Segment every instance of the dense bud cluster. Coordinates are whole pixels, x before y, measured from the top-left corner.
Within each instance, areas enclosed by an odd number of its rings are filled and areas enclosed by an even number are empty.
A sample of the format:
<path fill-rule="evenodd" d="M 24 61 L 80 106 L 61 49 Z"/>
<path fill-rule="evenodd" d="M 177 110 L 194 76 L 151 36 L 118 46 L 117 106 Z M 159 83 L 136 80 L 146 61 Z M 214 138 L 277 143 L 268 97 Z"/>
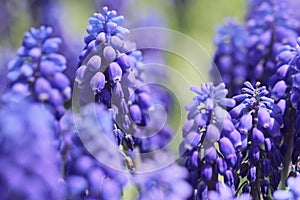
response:
<path fill-rule="evenodd" d="M 115 10 L 109 11 L 106 6 L 103 9 L 103 14 L 96 13 L 88 19 L 90 24 L 87 28 L 88 35 L 85 38 L 86 48 L 82 51 L 80 59 L 80 66 L 77 71 L 76 81 L 81 89 L 80 100 L 81 105 L 93 101 L 105 105 L 112 112 L 114 124 L 114 135 L 117 141 L 118 146 L 123 146 L 125 150 L 133 151 L 135 147 L 139 147 L 140 152 L 144 153 L 164 147 L 172 137 L 172 131 L 166 124 L 158 133 L 151 137 L 144 139 L 145 136 L 153 135 L 157 128 L 153 127 L 154 123 L 148 128 L 151 121 L 156 119 L 150 119 L 150 109 L 154 110 L 153 104 L 164 104 L 160 99 L 161 95 L 150 95 L 153 91 L 159 94 L 163 94 L 153 85 L 149 84 L 142 78 L 144 71 L 142 61 L 142 52 L 135 49 L 135 44 L 127 40 L 125 36 L 129 34 L 128 30 L 120 25 L 124 18 L 118 15 Z M 169 107 L 168 103 L 164 109 Z"/>
<path fill-rule="evenodd" d="M 63 73 L 66 68 L 66 58 L 58 52 L 61 39 L 56 37 L 50 37 L 53 28 L 42 26 L 37 29 L 33 28 L 24 34 L 24 39 L 22 42 L 22 46 L 17 50 L 18 57 L 12 60 L 8 65 L 8 69 L 9 71 L 7 75 L 8 83 L 9 87 L 2 99 L 4 103 L 11 101 L 20 101 L 24 98 L 29 98 L 35 101 L 46 103 L 58 119 L 63 115 L 65 110 L 64 103 L 71 98 L 71 94 L 70 81 Z"/>
<path fill-rule="evenodd" d="M 215 86 L 211 83 L 202 83 L 201 88 L 198 88 L 192 85 L 191 90 L 197 94 L 192 103 L 186 105 L 186 108 L 189 112 L 187 117 L 188 121 L 183 128 L 183 141 L 180 147 L 180 152 L 184 159 L 185 165 L 190 173 L 189 178 L 195 190 L 195 199 L 202 199 L 206 197 L 208 190 L 214 190 L 218 181 L 218 175 L 223 176 L 226 184 L 234 189 L 234 177 L 233 170 L 236 166 L 238 159 L 235 148 L 238 148 L 241 144 L 237 137 L 240 137 L 239 133 L 235 128 L 232 122 L 229 114 L 226 110 L 226 107 L 232 107 L 235 105 L 235 101 L 226 97 L 228 91 L 223 83 Z"/>
<path fill-rule="evenodd" d="M 265 86 L 260 86 L 259 81 L 254 88 L 250 82 L 245 82 L 241 94 L 233 97 L 237 102 L 237 106 L 233 108 L 230 112 L 232 119 L 240 134 L 241 142 L 240 154 L 242 158 L 240 168 L 241 166 L 240 176 L 243 178 L 247 176 L 247 181 L 241 183 L 243 186 L 243 191 L 251 193 L 253 198 L 258 198 L 261 194 L 265 199 L 268 195 L 269 188 L 276 190 L 280 180 L 280 173 L 279 168 L 282 162 L 283 157 L 280 148 L 282 136 L 280 128 L 283 122 L 280 108 L 274 103 L 274 100 L 269 97 L 269 93 Z"/>

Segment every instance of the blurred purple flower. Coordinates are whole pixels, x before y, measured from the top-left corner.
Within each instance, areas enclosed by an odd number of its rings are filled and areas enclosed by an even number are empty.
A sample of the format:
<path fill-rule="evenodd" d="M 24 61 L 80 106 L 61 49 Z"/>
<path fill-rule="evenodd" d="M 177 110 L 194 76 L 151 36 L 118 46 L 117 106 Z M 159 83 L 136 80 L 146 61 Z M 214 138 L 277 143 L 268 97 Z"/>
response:
<path fill-rule="evenodd" d="M 0 112 L 0 130 L 0 159 L 1 165 L 0 180 L 1 184 L 0 191 L 1 198 L 6 199 L 22 199 L 26 200 L 37 199 L 63 199 L 64 188 L 62 182 L 62 178 L 60 174 L 60 163 L 58 159 L 54 136 L 56 131 L 55 126 L 56 120 L 46 110 L 42 109 L 40 105 L 23 102 L 19 104 L 8 104 L 3 107 Z"/>
<path fill-rule="evenodd" d="M 42 102 L 46 103 L 57 118 L 61 117 L 65 111 L 64 104 L 67 101 L 71 99 L 71 92 L 70 81 L 63 73 L 66 67 L 66 60 L 64 56 L 58 53 L 59 47 L 61 40 L 60 38 L 50 37 L 53 28 L 42 26 L 39 29 L 31 28 L 30 31 L 25 33 L 22 43 L 22 47 L 17 50 L 18 57 L 10 61 L 8 65 L 8 72 L 7 76 L 8 84 L 8 88 L 2 98 L 3 103 L 13 101 L 20 97 L 19 102 L 24 98 L 28 98 L 34 101 Z"/>

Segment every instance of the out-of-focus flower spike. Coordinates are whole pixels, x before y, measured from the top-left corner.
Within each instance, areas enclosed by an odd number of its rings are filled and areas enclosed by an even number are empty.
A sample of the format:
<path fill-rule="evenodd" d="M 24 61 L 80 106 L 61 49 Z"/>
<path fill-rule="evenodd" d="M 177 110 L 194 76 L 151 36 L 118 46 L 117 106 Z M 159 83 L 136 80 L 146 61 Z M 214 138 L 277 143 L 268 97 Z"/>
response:
<path fill-rule="evenodd" d="M 36 29 L 31 27 L 30 32 L 25 33 L 22 45 L 22 53 L 18 52 L 18 58 L 11 62 L 8 67 L 9 69 L 8 78 L 9 82 L 7 92 L 10 93 L 14 85 L 20 83 L 28 85 L 30 92 L 25 96 L 23 98 L 27 97 L 34 101 L 39 101 L 48 104 L 54 115 L 59 119 L 64 114 L 64 103 L 71 99 L 71 92 L 70 81 L 63 72 L 66 67 L 66 60 L 64 56 L 58 53 L 61 43 L 61 39 L 56 37 L 50 37 L 53 28 L 42 26 Z M 54 99 L 63 99 L 63 101 L 51 101 Z M 59 91 L 59 94 L 56 92 L 54 93 L 49 91 Z M 6 98 L 5 102 L 3 103 L 8 103 Z M 56 96 L 51 97 L 52 94 Z M 20 99 L 21 102 L 24 99 Z M 59 111 L 56 109 L 59 107 Z M 57 97 L 57 95 L 61 96 Z"/>

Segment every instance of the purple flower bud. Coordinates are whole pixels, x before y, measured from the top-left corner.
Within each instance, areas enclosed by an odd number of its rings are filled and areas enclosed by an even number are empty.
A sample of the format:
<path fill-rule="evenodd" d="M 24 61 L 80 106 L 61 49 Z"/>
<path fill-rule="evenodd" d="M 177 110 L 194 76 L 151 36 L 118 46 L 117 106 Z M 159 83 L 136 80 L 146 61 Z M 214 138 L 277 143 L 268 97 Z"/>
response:
<path fill-rule="evenodd" d="M 116 57 L 116 53 L 114 49 L 110 46 L 106 46 L 103 50 L 103 55 L 107 62 L 108 63 L 110 63 L 114 61 Z"/>
<path fill-rule="evenodd" d="M 261 180 L 261 184 L 260 182 L 261 187 L 261 191 L 263 195 L 267 196 L 269 193 L 269 182 L 266 180 Z"/>
<path fill-rule="evenodd" d="M 99 93 L 105 86 L 105 82 L 106 83 L 104 74 L 100 72 L 97 72 L 92 78 L 90 82 L 90 86 L 92 90 L 94 93 L 95 94 Z"/>
<path fill-rule="evenodd" d="M 99 180 L 105 180 L 103 179 L 107 176 L 105 174 L 101 169 L 97 168 L 93 168 L 88 171 L 85 172 L 88 172 L 87 177 L 91 186 L 92 189 L 96 189 L 92 192 L 97 192 L 98 190 Z"/>
<path fill-rule="evenodd" d="M 249 171 L 248 178 L 248 179 L 250 182 L 251 183 L 255 182 L 256 180 L 256 167 L 254 166 L 252 166 Z"/>
<path fill-rule="evenodd" d="M 148 109 L 152 104 L 152 99 L 150 95 L 144 92 L 139 94 L 138 95 L 139 103 L 142 109 Z"/>
<path fill-rule="evenodd" d="M 31 48 L 35 47 L 37 45 L 37 41 L 31 36 L 30 37 L 26 37 L 22 42 L 22 46 L 26 46 L 25 47 L 30 49 Z"/>
<path fill-rule="evenodd" d="M 251 97 L 250 96 L 249 94 L 240 94 L 233 97 L 233 98 L 236 102 L 240 102 L 246 99 L 247 98 Z"/>
<path fill-rule="evenodd" d="M 280 80 L 282 81 L 278 81 L 275 85 L 272 90 L 272 98 L 276 100 L 281 99 L 285 94 L 287 87 L 287 86 L 284 80 Z"/>
<path fill-rule="evenodd" d="M 57 106 L 63 105 L 63 99 L 59 91 L 55 89 L 52 89 L 49 93 L 50 97 L 49 101 L 52 105 Z"/>
<path fill-rule="evenodd" d="M 20 69 L 20 73 L 25 77 L 29 77 L 28 78 L 33 75 L 33 71 L 32 66 L 31 66 L 28 64 L 23 64 Z"/>
<path fill-rule="evenodd" d="M 280 136 L 281 135 L 280 126 L 278 122 L 272 117 L 270 119 L 270 123 L 268 128 L 267 129 L 268 134 L 272 137 Z"/>
<path fill-rule="evenodd" d="M 197 169 L 200 165 L 200 163 L 199 152 L 197 151 L 193 151 L 192 156 L 191 155 L 190 162 L 192 163 L 190 163 L 192 167 Z"/>
<path fill-rule="evenodd" d="M 196 132 L 192 131 L 194 132 L 190 132 L 186 137 L 184 140 L 185 144 L 185 148 L 191 150 L 198 146 L 198 145 L 200 141 L 200 134 Z"/>
<path fill-rule="evenodd" d="M 39 100 L 42 101 L 48 100 L 49 99 L 49 95 L 50 91 L 52 88 L 50 84 L 46 79 L 42 78 L 38 78 L 35 83 L 35 91 L 37 95 Z"/>
<path fill-rule="evenodd" d="M 238 118 L 242 115 L 243 111 L 246 107 L 246 104 L 244 103 L 242 103 L 232 109 L 230 112 L 230 115 L 234 118 Z"/>
<path fill-rule="evenodd" d="M 214 103 L 213 99 L 209 98 L 206 99 L 205 108 L 208 110 L 212 110 L 214 107 Z"/>
<path fill-rule="evenodd" d="M 212 163 L 216 160 L 217 156 L 217 152 L 214 146 L 215 145 L 211 145 L 211 146 L 205 148 L 204 157 L 204 158 L 208 163 Z"/>
<path fill-rule="evenodd" d="M 231 160 L 231 161 L 234 166 L 234 159 L 236 162 L 236 157 L 235 150 L 231 142 L 227 137 L 224 137 L 220 139 L 219 144 L 220 150 L 221 152 L 227 160 Z"/>
<path fill-rule="evenodd" d="M 82 85 L 85 80 L 85 76 L 87 68 L 87 66 L 83 65 L 79 67 L 76 72 L 76 76 L 75 81 L 78 82 L 79 85 Z"/>
<path fill-rule="evenodd" d="M 269 138 L 266 138 L 265 141 L 265 149 L 268 153 L 269 152 L 273 151 L 273 147 L 274 147 L 273 141 Z"/>
<path fill-rule="evenodd" d="M 222 133 L 224 133 L 226 137 L 229 133 L 230 133 L 235 130 L 235 126 L 234 125 L 230 119 L 225 119 L 223 122 L 223 127 L 222 125 L 223 130 L 222 128 Z"/>
<path fill-rule="evenodd" d="M 296 89 L 295 91 L 294 87 L 292 93 L 290 97 L 290 101 L 293 107 L 293 108 L 297 109 L 299 103 L 300 95 L 297 91 Z"/>
<path fill-rule="evenodd" d="M 59 73 L 59 72 L 55 74 L 53 78 L 53 85 L 58 89 L 61 91 L 62 91 L 68 87 L 70 86 L 70 81 L 63 73 Z"/>
<path fill-rule="evenodd" d="M 271 156 L 271 161 L 272 161 L 271 163 L 274 168 L 276 168 L 281 165 L 282 161 L 283 161 L 283 157 L 280 151 L 281 150 L 276 149 L 272 151 Z"/>
<path fill-rule="evenodd" d="M 252 125 L 252 115 L 250 112 L 246 114 L 241 117 L 239 124 L 239 128 L 238 128 L 241 133 L 246 134 L 247 134 L 250 129 L 251 131 Z"/>
<path fill-rule="evenodd" d="M 93 55 L 95 56 L 92 56 L 89 60 L 87 64 L 87 67 L 90 71 L 95 72 L 99 70 L 101 65 L 101 57 L 97 55 Z"/>
<path fill-rule="evenodd" d="M 220 132 L 218 128 L 214 125 L 213 124 L 209 124 L 207 128 L 205 139 L 209 142 L 212 143 L 216 142 L 220 137 Z"/>
<path fill-rule="evenodd" d="M 31 56 L 33 60 L 36 61 L 41 57 L 42 53 L 40 48 L 32 48 L 34 49 L 30 49 L 29 52 L 28 51 L 30 58 Z"/>
<path fill-rule="evenodd" d="M 130 110 L 130 115 L 132 119 L 136 124 L 140 124 L 142 121 L 142 113 L 139 106 L 137 104 L 133 104 L 135 105 L 130 106 L 129 112 Z"/>
<path fill-rule="evenodd" d="M 76 160 L 74 164 L 74 169 L 73 169 L 76 173 L 84 176 L 86 173 L 87 172 L 92 168 L 94 163 L 91 157 L 85 156 L 86 155 L 82 156 L 77 159 Z"/>
<path fill-rule="evenodd" d="M 243 87 L 241 91 L 243 92 L 241 93 L 245 93 L 252 96 L 254 95 L 254 89 L 251 88 L 251 89 L 247 87 Z M 248 83 L 250 84 L 249 81 Z M 246 82 L 245 81 L 245 83 L 246 83 Z"/>
<path fill-rule="evenodd" d="M 286 51 L 282 51 L 278 56 L 278 59 L 283 62 L 286 63 L 288 63 L 290 59 L 295 55 L 290 51 L 284 50 Z"/>
<path fill-rule="evenodd" d="M 45 40 L 42 46 L 43 51 L 46 53 L 54 53 L 58 51 L 59 49 L 59 45 L 61 44 L 61 40 L 60 38 L 54 37 L 55 38 L 50 38 Z"/>
<path fill-rule="evenodd" d="M 270 114 L 266 108 L 262 107 L 260 107 L 258 111 L 258 122 L 261 126 L 265 128 L 269 127 L 270 119 Z"/>
<path fill-rule="evenodd" d="M 132 68 L 134 67 L 134 63 L 131 57 L 125 54 L 122 54 L 122 55 L 118 57 L 117 61 L 120 66 L 121 67 L 123 71 L 127 72 L 128 71 Z"/>
<path fill-rule="evenodd" d="M 197 129 L 196 125 L 195 124 L 195 120 L 191 119 L 187 121 L 184 125 L 182 129 L 182 136 L 185 137 L 186 137 L 187 134 L 192 131 Z"/>
<path fill-rule="evenodd" d="M 283 99 L 279 100 L 279 102 L 277 104 L 277 105 L 280 109 L 282 114 L 285 113 L 286 105 L 286 101 Z"/>
<path fill-rule="evenodd" d="M 232 143 L 233 145 L 236 149 L 240 149 L 240 148 L 242 144 L 241 140 L 241 136 L 239 132 L 235 129 L 228 135 L 228 137 Z"/>
<path fill-rule="evenodd" d="M 225 184 L 229 185 L 227 186 L 232 186 L 234 183 L 234 178 L 232 172 L 233 171 L 228 170 L 225 172 L 224 179 Z"/>
<path fill-rule="evenodd" d="M 106 105 L 111 105 L 111 94 L 109 90 L 103 89 L 98 98 L 97 100 L 96 98 L 97 101 L 102 103 Z"/>
<path fill-rule="evenodd" d="M 241 140 L 242 144 L 240 148 L 240 150 L 243 150 L 247 148 L 248 144 L 248 135 L 244 134 L 241 134 Z"/>
<path fill-rule="evenodd" d="M 209 164 L 204 165 L 201 169 L 200 176 L 200 177 L 202 180 L 206 182 L 207 181 L 211 180 L 213 173 L 212 166 Z"/>
<path fill-rule="evenodd" d="M 42 62 L 41 60 L 40 67 L 40 71 L 43 76 L 53 76 L 56 72 L 56 67 L 55 63 L 54 63 L 51 61 L 47 60 L 43 60 Z"/>
<path fill-rule="evenodd" d="M 195 123 L 200 127 L 202 127 L 207 124 L 208 116 L 206 114 L 200 113 L 196 115 L 195 118 Z"/>
<path fill-rule="evenodd" d="M 85 178 L 81 176 L 77 176 L 73 175 L 73 176 L 68 177 L 66 181 L 67 189 L 71 196 L 78 196 L 82 195 L 88 186 L 88 184 Z"/>
<path fill-rule="evenodd" d="M 197 191 L 196 196 L 197 194 L 197 199 L 207 199 L 208 197 L 208 187 L 205 185 L 207 184 L 201 183 L 197 186 Z"/>
<path fill-rule="evenodd" d="M 285 78 L 287 74 L 289 67 L 290 66 L 286 64 L 281 66 L 277 69 L 276 74 L 281 78 Z"/>
<path fill-rule="evenodd" d="M 119 38 L 121 37 L 116 36 L 112 36 L 111 39 L 111 45 L 114 49 L 118 49 L 122 47 L 123 45 L 123 41 Z"/>
<path fill-rule="evenodd" d="M 263 159 L 261 162 L 261 170 L 263 175 L 265 176 L 269 176 L 269 175 L 271 171 L 271 161 L 268 159 Z"/>
<path fill-rule="evenodd" d="M 293 86 L 295 87 L 299 87 L 300 83 L 300 73 L 295 73 L 297 74 L 292 75 Z"/>
<path fill-rule="evenodd" d="M 115 62 L 111 62 L 113 63 L 110 63 L 108 67 L 108 71 L 109 77 L 111 81 L 116 82 L 121 81 L 122 74 L 122 70 L 120 66 Z"/>
<path fill-rule="evenodd" d="M 254 146 L 250 146 L 249 151 L 249 161 L 254 164 L 255 163 L 260 159 L 260 150 L 258 146 L 256 145 L 252 145 Z"/>
<path fill-rule="evenodd" d="M 226 98 L 221 98 L 220 100 L 220 104 L 223 106 L 231 108 L 235 106 L 236 103 L 234 99 Z"/>
<path fill-rule="evenodd" d="M 213 111 L 215 115 L 216 121 L 221 122 L 225 120 L 223 119 L 230 118 L 231 118 L 229 114 L 225 109 L 220 106 L 219 107 L 218 105 L 214 107 Z"/>
<path fill-rule="evenodd" d="M 216 161 L 217 167 L 218 172 L 223 175 L 224 175 L 227 169 L 227 165 L 226 161 L 222 158 L 218 158 Z"/>
<path fill-rule="evenodd" d="M 252 140 L 251 140 L 254 144 L 259 145 L 260 145 L 264 142 L 265 138 L 263 132 L 257 128 L 255 126 L 252 131 Z"/>

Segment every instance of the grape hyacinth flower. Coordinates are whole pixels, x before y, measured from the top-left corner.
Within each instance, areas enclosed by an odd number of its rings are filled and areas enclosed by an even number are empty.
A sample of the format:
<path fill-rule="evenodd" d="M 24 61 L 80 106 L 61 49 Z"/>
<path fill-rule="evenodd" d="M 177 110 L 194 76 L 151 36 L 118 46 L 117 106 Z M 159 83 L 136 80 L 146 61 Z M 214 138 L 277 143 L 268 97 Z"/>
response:
<path fill-rule="evenodd" d="M 248 19 L 246 23 L 246 28 L 249 35 L 246 41 L 245 46 L 247 50 L 248 65 L 247 70 L 247 79 L 253 84 L 259 80 L 264 85 L 268 85 L 269 78 L 273 75 L 276 70 L 276 55 L 275 53 L 280 46 L 285 44 L 292 45 L 296 45 L 297 32 L 300 24 L 293 17 L 292 11 L 285 0 L 254 0 L 250 2 L 250 9 L 248 15 Z"/>
<path fill-rule="evenodd" d="M 79 118 L 80 122 L 77 122 L 76 130 L 72 113 L 66 113 L 61 120 L 61 125 L 64 138 L 62 153 L 64 160 L 64 175 L 66 186 L 67 199 L 77 200 L 86 199 L 91 199 L 116 200 L 121 198 L 122 190 L 123 185 L 127 182 L 126 174 L 113 168 L 121 163 L 121 157 L 119 157 L 119 152 L 115 152 L 114 149 L 108 148 L 107 142 L 113 141 L 113 138 L 109 138 L 112 131 L 112 121 L 110 113 L 106 110 L 103 105 L 89 104 L 84 107 L 80 116 L 76 115 L 74 117 Z M 101 131 L 99 132 L 97 127 L 99 127 Z"/>
<path fill-rule="evenodd" d="M 167 153 L 163 154 L 156 154 L 154 159 L 147 159 L 143 162 L 140 170 L 146 172 L 134 174 L 133 180 L 139 192 L 139 193 L 136 199 L 142 200 L 155 199 L 175 199 L 182 200 L 186 199 L 191 195 L 192 191 L 190 184 L 185 180 L 188 174 L 187 170 L 183 167 L 173 164 L 155 171 L 150 171 L 157 166 L 157 163 L 163 161 L 165 156 L 170 156 Z"/>
<path fill-rule="evenodd" d="M 300 38 L 298 38 L 296 47 L 286 45 L 279 48 L 277 59 L 278 58 L 276 74 L 273 75 L 272 80 L 270 84 L 272 95 L 272 97 L 275 101 L 280 107 L 284 116 L 284 120 L 285 128 L 283 129 L 284 135 L 284 143 L 287 149 L 284 157 L 284 161 L 283 165 L 284 167 L 283 172 L 282 181 L 285 182 L 289 171 L 290 160 L 295 166 L 300 157 L 300 150 L 299 145 L 300 141 L 299 122 L 299 101 L 300 93 L 299 89 L 300 65 L 299 66 L 300 57 L 299 50 Z"/>
<path fill-rule="evenodd" d="M 242 93 L 233 97 L 238 104 L 229 112 L 231 116 L 236 128 L 240 132 L 242 143 L 240 151 L 242 156 L 239 175 L 244 179 L 247 175 L 247 180 L 242 183 L 239 188 L 243 187 L 243 192 L 249 192 L 254 199 L 259 199 L 262 195 L 263 199 L 268 199 L 269 189 L 276 190 L 280 180 L 280 167 L 283 159 L 280 147 L 282 135 L 280 128 L 282 124 L 282 114 L 280 109 L 269 96 L 269 93 L 265 86 L 260 86 L 259 81 L 254 88 L 250 82 L 246 81 L 242 89 Z"/>
<path fill-rule="evenodd" d="M 225 83 L 226 87 L 229 91 L 230 96 L 238 94 L 247 76 L 247 68 L 246 49 L 244 45 L 248 35 L 244 26 L 240 24 L 233 19 L 227 19 L 223 25 L 218 27 L 214 42 L 216 47 L 214 58 L 214 63 L 219 71 L 217 72 L 212 71 L 212 75 L 215 80 L 217 76 L 213 74 L 215 73 L 220 74 L 223 82 Z"/>
<path fill-rule="evenodd" d="M 66 60 L 64 56 L 58 53 L 61 41 L 58 37 L 50 37 L 53 28 L 42 26 L 37 29 L 31 27 L 30 32 L 25 32 L 21 48 L 17 50 L 18 57 L 12 60 L 8 65 L 8 72 L 7 76 L 8 82 L 8 89 L 2 99 L 4 103 L 10 101 L 18 101 L 18 98 L 27 98 L 33 101 L 42 102 L 46 104 L 58 119 L 62 116 L 65 110 L 64 103 L 71 98 L 71 94 L 70 81 L 63 73 L 66 67 Z"/>
<path fill-rule="evenodd" d="M 235 172 L 232 170 L 235 168 L 238 161 L 238 156 L 235 148 L 239 149 L 242 146 L 240 134 L 235 128 L 232 122 L 229 114 L 226 110 L 226 107 L 233 107 L 235 103 L 234 99 L 225 98 L 228 92 L 224 83 L 214 86 L 213 83 L 202 83 L 201 88 L 198 88 L 192 85 L 191 90 L 197 94 L 192 103 L 188 104 L 186 108 L 189 112 L 187 116 L 188 120 L 183 128 L 183 141 L 180 146 L 180 152 L 184 163 L 189 172 L 189 179 L 195 191 L 194 196 L 195 199 L 206 199 L 208 190 L 215 190 L 219 177 L 223 177 L 226 184 L 234 189 L 236 184 L 234 181 Z"/>
<path fill-rule="evenodd" d="M 64 5 L 62 1 L 58 0 L 31 0 L 28 12 L 31 14 L 31 19 L 32 23 L 36 26 L 43 24 L 47 26 L 55 27 L 53 34 L 60 37 L 62 41 L 60 45 L 60 51 L 65 57 L 67 61 L 67 67 L 64 73 L 70 80 L 73 86 L 76 74 L 78 60 L 78 55 L 81 51 L 83 42 L 77 38 L 82 37 L 80 33 L 70 27 L 65 27 L 65 21 L 70 19 L 62 13 L 68 12 L 66 5 Z"/>
<path fill-rule="evenodd" d="M 1 182 L 0 193 L 1 199 L 22 199 L 26 200 L 39 199 L 63 199 L 63 195 L 64 189 L 60 172 L 60 163 L 57 157 L 57 151 L 54 138 L 55 128 L 55 120 L 52 115 L 45 110 L 41 108 L 39 104 L 23 102 L 19 104 L 10 103 L 5 105 L 0 111 L 0 161 L 1 165 L 0 178 Z"/>
<path fill-rule="evenodd" d="M 80 66 L 77 71 L 76 81 L 80 89 L 80 104 L 83 105 L 93 101 L 105 105 L 107 109 L 111 111 L 113 116 L 113 134 L 117 142 L 117 146 L 121 146 L 122 149 L 129 154 L 134 154 L 136 146 L 143 152 L 148 152 L 154 150 L 150 147 L 161 147 L 162 145 L 148 143 L 152 141 L 157 141 L 157 139 L 149 139 L 143 140 L 142 138 L 146 136 L 152 136 L 155 131 L 163 140 L 169 140 L 169 130 L 167 125 L 163 125 L 161 131 L 156 132 L 158 124 L 150 122 L 150 110 L 153 109 L 153 104 L 162 104 L 156 94 L 150 94 L 154 91 L 152 86 L 146 83 L 143 78 L 147 76 L 144 72 L 142 60 L 142 52 L 135 49 L 135 44 L 125 39 L 130 31 L 120 25 L 123 20 L 123 16 L 119 16 L 115 10 L 109 11 L 107 7 L 103 7 L 103 14 L 96 13 L 88 19 L 90 24 L 87 28 L 87 35 L 85 39 L 86 46 L 82 52 L 80 58 Z M 162 144 L 166 144 L 168 142 L 162 142 Z"/>

